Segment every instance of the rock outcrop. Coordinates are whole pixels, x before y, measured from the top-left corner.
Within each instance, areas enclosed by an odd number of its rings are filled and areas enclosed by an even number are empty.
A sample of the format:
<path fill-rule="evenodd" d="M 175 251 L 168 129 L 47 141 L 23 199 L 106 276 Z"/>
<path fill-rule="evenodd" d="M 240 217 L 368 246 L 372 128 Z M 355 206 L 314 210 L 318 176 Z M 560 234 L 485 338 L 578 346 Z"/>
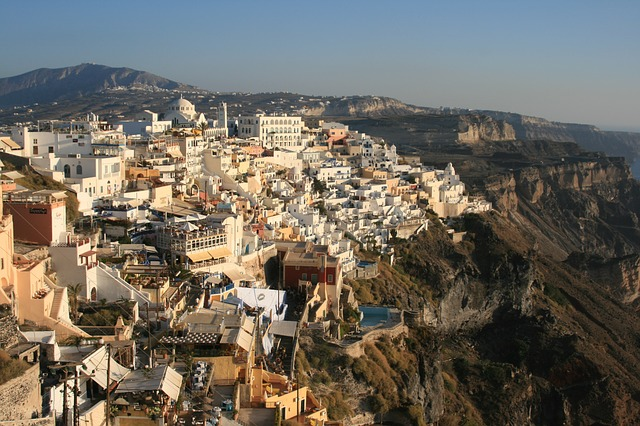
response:
<path fill-rule="evenodd" d="M 458 135 L 458 141 L 464 143 L 475 143 L 483 141 L 508 141 L 517 139 L 515 131 L 511 125 L 503 121 L 496 120 L 488 116 L 478 115 L 461 115 L 458 126 L 459 130 Z"/>
<path fill-rule="evenodd" d="M 406 104 L 396 99 L 386 97 L 372 96 L 354 96 L 337 99 L 321 101 L 305 108 L 304 115 L 309 116 L 330 116 L 353 117 L 379 117 L 423 113 L 428 110 L 427 108 L 414 106 Z"/>

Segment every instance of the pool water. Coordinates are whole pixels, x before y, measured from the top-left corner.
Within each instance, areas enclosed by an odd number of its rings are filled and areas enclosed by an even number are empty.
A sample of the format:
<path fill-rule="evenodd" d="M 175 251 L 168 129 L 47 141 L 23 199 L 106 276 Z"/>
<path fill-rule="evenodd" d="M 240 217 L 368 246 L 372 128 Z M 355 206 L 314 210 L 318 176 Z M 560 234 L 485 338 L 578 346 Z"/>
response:
<path fill-rule="evenodd" d="M 383 307 L 374 307 L 360 306 L 359 309 L 362 314 L 361 322 L 360 323 L 361 327 L 372 327 L 386 323 L 389 319 L 389 308 Z"/>

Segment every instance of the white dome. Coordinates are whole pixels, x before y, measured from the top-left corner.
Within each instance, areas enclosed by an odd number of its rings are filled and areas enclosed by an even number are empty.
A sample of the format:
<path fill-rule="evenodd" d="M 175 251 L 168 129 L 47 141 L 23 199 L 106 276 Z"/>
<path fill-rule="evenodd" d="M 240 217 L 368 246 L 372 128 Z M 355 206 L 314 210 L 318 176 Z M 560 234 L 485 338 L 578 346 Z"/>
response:
<path fill-rule="evenodd" d="M 184 112 L 186 111 L 190 112 L 194 112 L 195 108 L 193 104 L 189 101 L 183 98 L 180 98 L 173 101 L 169 104 L 169 111 L 180 111 Z"/>
<path fill-rule="evenodd" d="M 445 172 L 450 175 L 455 175 L 455 170 L 452 164 L 453 163 L 448 163 L 447 167 L 445 168 Z"/>

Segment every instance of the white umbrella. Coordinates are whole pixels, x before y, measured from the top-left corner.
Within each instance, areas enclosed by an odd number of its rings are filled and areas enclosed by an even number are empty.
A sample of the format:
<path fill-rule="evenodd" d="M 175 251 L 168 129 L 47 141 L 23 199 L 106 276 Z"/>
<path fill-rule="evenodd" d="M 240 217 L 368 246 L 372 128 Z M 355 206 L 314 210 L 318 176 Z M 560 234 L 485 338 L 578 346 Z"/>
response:
<path fill-rule="evenodd" d="M 182 225 L 180 229 L 186 231 L 194 231 L 199 229 L 198 226 L 195 225 L 189 222 L 188 222 L 183 225 Z"/>
<path fill-rule="evenodd" d="M 172 217 L 168 219 L 167 222 L 172 224 L 185 222 L 185 220 L 184 218 L 176 217 Z"/>
<path fill-rule="evenodd" d="M 189 221 L 194 221 L 203 220 L 207 218 L 208 217 L 199 213 L 194 213 L 196 214 L 191 214 L 185 217 L 186 220 Z"/>

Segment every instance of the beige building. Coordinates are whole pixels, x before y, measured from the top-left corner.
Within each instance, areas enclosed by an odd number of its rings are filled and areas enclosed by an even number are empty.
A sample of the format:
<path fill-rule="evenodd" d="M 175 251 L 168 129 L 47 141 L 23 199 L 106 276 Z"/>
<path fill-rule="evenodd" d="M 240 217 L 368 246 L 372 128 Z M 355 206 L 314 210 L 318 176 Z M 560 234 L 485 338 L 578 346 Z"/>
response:
<path fill-rule="evenodd" d="M 14 240 L 13 219 L 11 215 L 5 215 L 3 209 L 3 203 L 0 201 L 0 304 L 10 304 L 19 323 L 23 324 L 27 321 L 36 325 L 47 327 L 55 331 L 60 340 L 73 335 L 88 336 L 83 331 L 73 325 L 69 316 L 69 308 L 67 288 L 58 286 L 45 275 L 45 260 L 31 260 L 14 252 Z"/>

